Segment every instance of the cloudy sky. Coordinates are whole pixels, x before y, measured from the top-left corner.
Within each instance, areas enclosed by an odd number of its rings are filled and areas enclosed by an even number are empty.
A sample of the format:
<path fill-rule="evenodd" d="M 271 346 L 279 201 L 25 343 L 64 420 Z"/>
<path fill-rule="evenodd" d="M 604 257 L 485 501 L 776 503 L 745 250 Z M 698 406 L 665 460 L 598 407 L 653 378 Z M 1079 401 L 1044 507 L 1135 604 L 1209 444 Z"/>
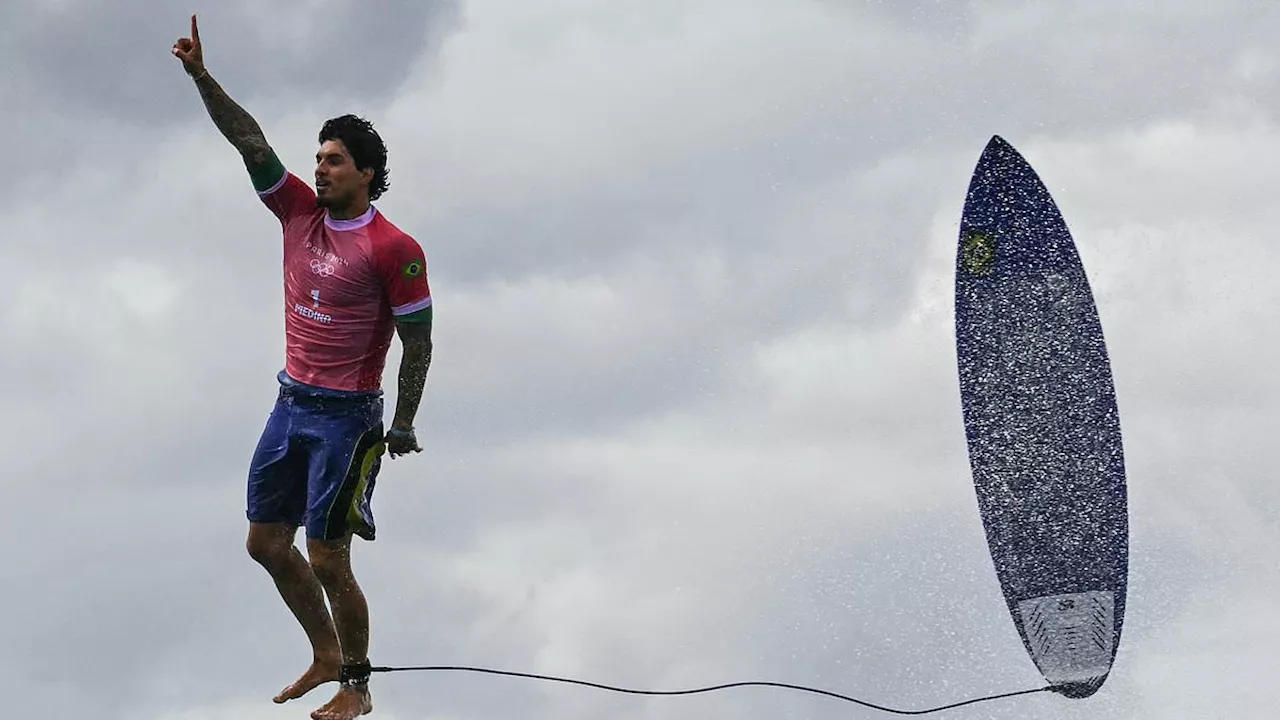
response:
<path fill-rule="evenodd" d="M 1056 196 L 1089 271 L 1109 343 L 1125 435 L 1132 532 L 1130 603 L 1115 672 L 1100 693 L 1084 702 L 1043 694 L 958 709 L 949 718 L 1260 718 L 1268 715 L 1280 621 L 1280 494 L 1268 463 L 1280 408 L 1276 231 L 1280 182 L 1280 6 L 1265 0 L 840 1 L 828 0 L 459 0 L 432 2 L 175 3 L 14 0 L 0 7 L 0 119 L 9 166 L 0 261 L 8 271 L 0 319 L 6 449 L 2 657 L 6 713 L 15 717 L 192 720 L 303 718 L 331 695 L 332 685 L 281 708 L 269 699 L 307 666 L 309 649 L 264 572 L 244 553 L 243 479 L 283 362 L 279 224 L 257 201 L 238 157 L 215 130 L 170 47 L 197 11 L 209 71 L 257 117 L 286 164 L 306 179 L 322 120 L 351 110 L 373 119 L 389 144 L 392 188 L 378 206 L 426 247 L 436 305 L 436 353 L 418 425 L 425 453 L 386 464 L 375 501 L 380 540 L 355 546 L 356 570 L 371 603 L 374 663 L 477 665 L 661 690 L 752 679 L 812 685 L 905 709 L 1042 685 L 1008 618 L 986 549 L 965 453 L 952 332 L 952 260 L 968 176 L 990 135 L 1002 134 L 1029 159 Z M 758 687 L 680 698 L 645 698 L 524 680 L 463 674 L 404 673 L 375 678 L 375 719 L 740 720 L 888 717 L 832 699 Z M 388 408 L 394 406 L 398 344 L 387 362 Z"/>

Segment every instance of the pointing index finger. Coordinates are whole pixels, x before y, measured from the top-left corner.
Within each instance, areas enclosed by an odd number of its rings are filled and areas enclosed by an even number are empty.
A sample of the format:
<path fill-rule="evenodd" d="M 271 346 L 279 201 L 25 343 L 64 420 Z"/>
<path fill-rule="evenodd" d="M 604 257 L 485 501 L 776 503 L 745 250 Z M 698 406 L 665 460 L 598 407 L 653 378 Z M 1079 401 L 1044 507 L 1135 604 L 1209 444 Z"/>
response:
<path fill-rule="evenodd" d="M 191 17 L 191 38 L 194 43 L 199 43 L 199 39 L 197 21 L 196 16 L 194 13 Z"/>

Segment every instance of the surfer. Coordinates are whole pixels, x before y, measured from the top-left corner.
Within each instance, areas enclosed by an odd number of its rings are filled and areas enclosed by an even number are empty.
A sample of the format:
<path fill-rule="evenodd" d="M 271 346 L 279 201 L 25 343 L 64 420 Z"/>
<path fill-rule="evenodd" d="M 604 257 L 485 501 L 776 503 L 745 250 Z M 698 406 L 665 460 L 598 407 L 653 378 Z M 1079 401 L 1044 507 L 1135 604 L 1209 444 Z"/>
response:
<path fill-rule="evenodd" d="M 372 204 L 388 188 L 385 145 L 370 123 L 351 114 L 329 119 L 319 131 L 313 189 L 282 165 L 254 118 L 228 96 L 206 69 L 195 15 L 191 17 L 191 36 L 178 39 L 171 49 L 192 79 L 215 126 L 239 152 L 258 196 L 281 222 L 283 237 L 286 355 L 275 403 L 250 462 L 246 491 L 247 551 L 271 576 L 283 600 L 302 627 L 312 646 L 312 665 L 273 699 L 279 704 L 299 697 L 325 682 L 340 682 L 333 699 L 310 714 L 316 720 L 351 720 L 370 711 L 367 602 L 350 568 L 351 537 L 375 540 L 371 496 L 384 453 L 393 458 L 420 451 L 413 426 L 431 357 L 432 302 L 423 250 L 414 238 L 398 229 Z M 391 339 L 397 333 L 402 343 L 397 406 L 388 431 L 383 432 L 382 375 Z M 305 528 L 307 557 L 294 544 L 298 527 Z"/>

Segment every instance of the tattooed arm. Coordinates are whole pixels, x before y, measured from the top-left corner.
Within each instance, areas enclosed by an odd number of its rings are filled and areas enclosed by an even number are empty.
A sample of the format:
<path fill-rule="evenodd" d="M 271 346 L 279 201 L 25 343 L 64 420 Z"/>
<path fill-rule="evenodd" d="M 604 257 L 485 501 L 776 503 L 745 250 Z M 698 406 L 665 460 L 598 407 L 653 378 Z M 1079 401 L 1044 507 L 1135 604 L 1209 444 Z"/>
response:
<path fill-rule="evenodd" d="M 278 178 L 283 169 L 255 119 L 229 96 L 209 74 L 203 63 L 203 57 L 196 19 L 195 14 L 191 18 L 191 37 L 177 39 L 171 52 L 182 61 L 185 69 L 193 78 L 208 112 L 215 125 L 240 154 L 256 185 Z"/>
<path fill-rule="evenodd" d="M 256 120 L 230 97 L 209 74 L 207 70 L 203 70 L 194 80 L 212 120 L 220 131 L 239 152 L 250 171 L 263 167 L 271 160 L 272 150 Z"/>

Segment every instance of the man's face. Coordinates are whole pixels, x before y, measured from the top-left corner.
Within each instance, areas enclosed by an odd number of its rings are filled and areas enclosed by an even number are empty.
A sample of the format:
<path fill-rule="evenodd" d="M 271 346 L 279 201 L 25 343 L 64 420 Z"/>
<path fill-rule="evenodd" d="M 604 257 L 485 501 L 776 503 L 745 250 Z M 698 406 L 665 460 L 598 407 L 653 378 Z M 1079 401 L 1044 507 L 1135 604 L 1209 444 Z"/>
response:
<path fill-rule="evenodd" d="M 351 156 L 341 142 L 336 140 L 327 140 L 320 147 L 316 155 L 317 164 L 315 172 L 317 203 L 326 208 L 343 208 L 355 203 L 360 196 L 367 196 L 367 185 L 372 177 L 372 170 L 363 171 L 358 170 Z"/>

